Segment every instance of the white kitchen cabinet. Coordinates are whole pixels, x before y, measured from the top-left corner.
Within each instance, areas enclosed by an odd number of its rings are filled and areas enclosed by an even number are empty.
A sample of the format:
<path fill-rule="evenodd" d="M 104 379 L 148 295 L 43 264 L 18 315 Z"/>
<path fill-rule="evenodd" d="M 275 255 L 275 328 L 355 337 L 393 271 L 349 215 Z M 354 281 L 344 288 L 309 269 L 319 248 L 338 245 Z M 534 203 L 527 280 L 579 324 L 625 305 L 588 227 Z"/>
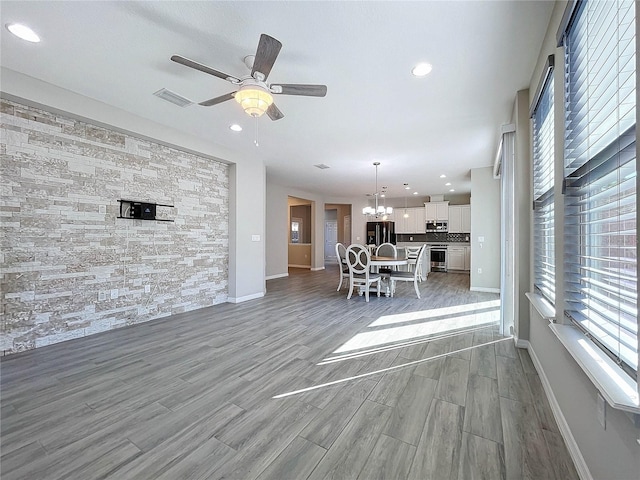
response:
<path fill-rule="evenodd" d="M 449 207 L 448 233 L 470 233 L 471 229 L 471 224 L 470 205 L 454 205 Z"/>
<path fill-rule="evenodd" d="M 449 246 L 448 249 L 447 256 L 448 270 L 464 270 L 465 264 L 465 247 L 457 247 Z"/>
<path fill-rule="evenodd" d="M 425 233 L 425 215 L 424 208 L 420 207 L 406 208 L 407 218 L 404 217 L 405 212 L 405 208 L 399 208 L 394 211 L 396 218 L 395 233 L 412 234 Z"/>
<path fill-rule="evenodd" d="M 464 249 L 465 253 L 464 254 L 464 270 L 469 271 L 471 270 L 470 258 L 471 256 L 471 247 L 469 246 L 465 246 Z"/>
<path fill-rule="evenodd" d="M 425 203 L 425 221 L 444 221 L 448 220 L 449 216 L 449 202 L 448 201 L 444 202 L 429 202 Z"/>

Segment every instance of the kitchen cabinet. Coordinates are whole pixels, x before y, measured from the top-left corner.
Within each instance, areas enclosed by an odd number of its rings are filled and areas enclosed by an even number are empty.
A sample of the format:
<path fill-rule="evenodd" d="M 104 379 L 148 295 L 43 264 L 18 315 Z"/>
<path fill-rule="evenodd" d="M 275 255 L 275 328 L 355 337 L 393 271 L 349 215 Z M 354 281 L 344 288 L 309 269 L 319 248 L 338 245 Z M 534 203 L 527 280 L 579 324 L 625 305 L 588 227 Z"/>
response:
<path fill-rule="evenodd" d="M 465 252 L 464 257 L 464 270 L 466 271 L 470 271 L 471 269 L 470 261 L 471 253 L 471 246 L 465 246 L 464 248 Z"/>
<path fill-rule="evenodd" d="M 395 233 L 412 234 L 425 233 L 425 213 L 424 208 L 419 207 L 406 208 L 407 217 L 404 216 L 405 212 L 405 209 L 399 208 L 394 211 L 396 227 Z"/>
<path fill-rule="evenodd" d="M 455 205 L 449 207 L 448 233 L 471 233 L 471 224 L 470 205 Z"/>
<path fill-rule="evenodd" d="M 449 217 L 449 202 L 448 201 L 444 202 L 425 202 L 425 221 L 447 221 Z"/>
<path fill-rule="evenodd" d="M 464 270 L 465 264 L 465 247 L 459 247 L 449 246 L 448 249 L 447 256 L 448 270 Z"/>

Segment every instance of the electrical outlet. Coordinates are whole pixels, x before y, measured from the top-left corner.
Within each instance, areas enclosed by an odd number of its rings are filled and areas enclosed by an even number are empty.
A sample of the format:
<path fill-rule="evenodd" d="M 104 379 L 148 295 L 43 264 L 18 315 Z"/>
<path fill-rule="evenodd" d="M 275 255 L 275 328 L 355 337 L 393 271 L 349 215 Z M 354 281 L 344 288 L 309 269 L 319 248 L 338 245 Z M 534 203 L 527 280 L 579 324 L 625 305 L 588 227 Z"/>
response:
<path fill-rule="evenodd" d="M 478 274 L 482 274 L 482 268 L 478 268 L 477 270 Z"/>
<path fill-rule="evenodd" d="M 259 242 L 260 240 L 260 235 L 252 235 L 251 241 L 252 240 L 254 242 Z"/>
<path fill-rule="evenodd" d="M 99 213 L 102 214 L 106 214 L 106 205 L 99 205 Z"/>
<path fill-rule="evenodd" d="M 483 243 L 485 241 L 485 237 L 483 236 L 479 236 L 478 238 L 478 242 L 481 243 Z"/>
<path fill-rule="evenodd" d="M 112 289 L 110 293 L 110 298 L 113 299 L 117 299 L 118 297 L 118 289 Z"/>
<path fill-rule="evenodd" d="M 98 300 L 101 301 L 102 301 L 106 300 L 106 292 L 102 291 L 101 290 L 98 294 Z"/>
<path fill-rule="evenodd" d="M 410 237 L 410 241 L 413 241 L 413 237 L 411 235 Z"/>
<path fill-rule="evenodd" d="M 151 289 L 150 285 L 145 285 L 145 293 L 150 293 Z"/>

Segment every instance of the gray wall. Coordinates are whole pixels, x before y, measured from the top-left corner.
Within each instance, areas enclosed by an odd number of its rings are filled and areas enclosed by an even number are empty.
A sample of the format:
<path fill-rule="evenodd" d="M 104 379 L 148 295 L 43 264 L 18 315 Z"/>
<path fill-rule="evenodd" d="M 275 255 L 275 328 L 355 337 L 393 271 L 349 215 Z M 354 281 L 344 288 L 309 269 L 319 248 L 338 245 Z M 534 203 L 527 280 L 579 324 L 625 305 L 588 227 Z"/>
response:
<path fill-rule="evenodd" d="M 634 427 L 630 415 L 606 406 L 606 430 L 598 423 L 596 415 L 597 389 L 548 327 L 548 323 L 530 306 L 529 342 L 531 350 L 539 362 L 541 378 L 546 378 L 551 395 L 555 399 L 561 420 L 569 432 L 570 438 L 564 437 L 569 446 L 574 446 L 594 479 L 638 479 L 640 470 L 640 446 L 637 440 L 640 436 L 640 429 Z M 555 185 L 556 191 L 560 191 L 562 174 L 563 122 L 558 120 L 563 118 L 563 53 L 562 49 L 556 49 L 555 36 L 566 2 L 559 2 L 556 6 L 529 86 L 530 94 L 534 93 L 542 73 L 543 67 L 548 55 L 556 53 L 555 85 L 556 139 L 556 174 Z M 555 222 L 556 244 L 556 283 L 559 287 L 556 295 L 558 320 L 562 321 L 563 302 L 562 285 L 563 251 L 561 239 L 563 235 L 562 195 L 555 195 Z M 531 286 L 533 281 L 531 276 L 526 282 Z M 636 43 L 640 39 L 636 33 Z"/>
<path fill-rule="evenodd" d="M 266 218 L 269 226 L 266 247 L 269 254 L 266 258 L 266 266 L 267 278 L 275 278 L 288 275 L 287 251 L 288 241 L 288 196 L 294 197 L 312 202 L 312 224 L 313 224 L 311 269 L 324 269 L 324 212 L 325 204 L 340 204 L 352 206 L 352 236 L 349 240 L 345 238 L 345 243 L 352 243 L 364 241 L 366 218 L 361 213 L 363 207 L 367 205 L 367 198 L 364 194 L 361 198 L 337 197 L 328 197 L 315 193 L 302 191 L 294 187 L 280 185 L 267 178 L 267 196 L 266 201 L 267 211 Z M 281 230 L 283 232 L 272 231 L 272 229 Z"/>
<path fill-rule="evenodd" d="M 471 261 L 470 286 L 472 290 L 485 291 L 499 291 L 500 287 L 500 181 L 493 178 L 493 167 L 471 169 Z M 479 237 L 484 237 L 484 244 L 479 243 Z M 478 268 L 482 269 L 482 274 L 478 273 Z"/>

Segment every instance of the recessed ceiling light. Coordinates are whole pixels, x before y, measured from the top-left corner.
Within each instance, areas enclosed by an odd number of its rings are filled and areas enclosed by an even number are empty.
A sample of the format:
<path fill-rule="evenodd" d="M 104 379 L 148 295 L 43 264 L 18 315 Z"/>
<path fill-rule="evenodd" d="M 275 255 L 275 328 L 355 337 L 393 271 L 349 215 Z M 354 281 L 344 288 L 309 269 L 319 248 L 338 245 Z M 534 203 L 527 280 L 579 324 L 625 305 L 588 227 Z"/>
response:
<path fill-rule="evenodd" d="M 383 193 L 380 195 L 383 199 L 385 196 L 385 194 Z"/>
<path fill-rule="evenodd" d="M 411 71 L 414 76 L 422 77 L 427 75 L 428 74 L 432 71 L 432 65 L 428 63 L 418 63 Z"/>
<path fill-rule="evenodd" d="M 451 184 L 452 183 L 449 182 L 445 183 L 445 186 L 451 186 Z"/>
<path fill-rule="evenodd" d="M 451 189 L 448 191 L 452 192 L 455 192 L 455 189 Z"/>
<path fill-rule="evenodd" d="M 445 174 L 441 174 L 440 177 L 441 178 L 446 178 L 446 175 Z"/>
<path fill-rule="evenodd" d="M 419 193 L 416 191 L 412 193 L 414 194 L 412 195 L 416 195 Z"/>
<path fill-rule="evenodd" d="M 404 188 L 405 190 L 409 190 L 410 188 L 410 187 L 407 183 L 403 184 L 405 185 Z"/>
<path fill-rule="evenodd" d="M 229 126 L 230 130 L 234 131 L 235 132 L 239 132 L 243 130 L 241 126 L 237 124 L 233 124 Z"/>
<path fill-rule="evenodd" d="M 27 26 L 21 24 L 15 23 L 6 24 L 6 28 L 14 35 L 18 37 L 23 40 L 35 43 L 40 42 L 40 38 L 32 29 Z"/>

